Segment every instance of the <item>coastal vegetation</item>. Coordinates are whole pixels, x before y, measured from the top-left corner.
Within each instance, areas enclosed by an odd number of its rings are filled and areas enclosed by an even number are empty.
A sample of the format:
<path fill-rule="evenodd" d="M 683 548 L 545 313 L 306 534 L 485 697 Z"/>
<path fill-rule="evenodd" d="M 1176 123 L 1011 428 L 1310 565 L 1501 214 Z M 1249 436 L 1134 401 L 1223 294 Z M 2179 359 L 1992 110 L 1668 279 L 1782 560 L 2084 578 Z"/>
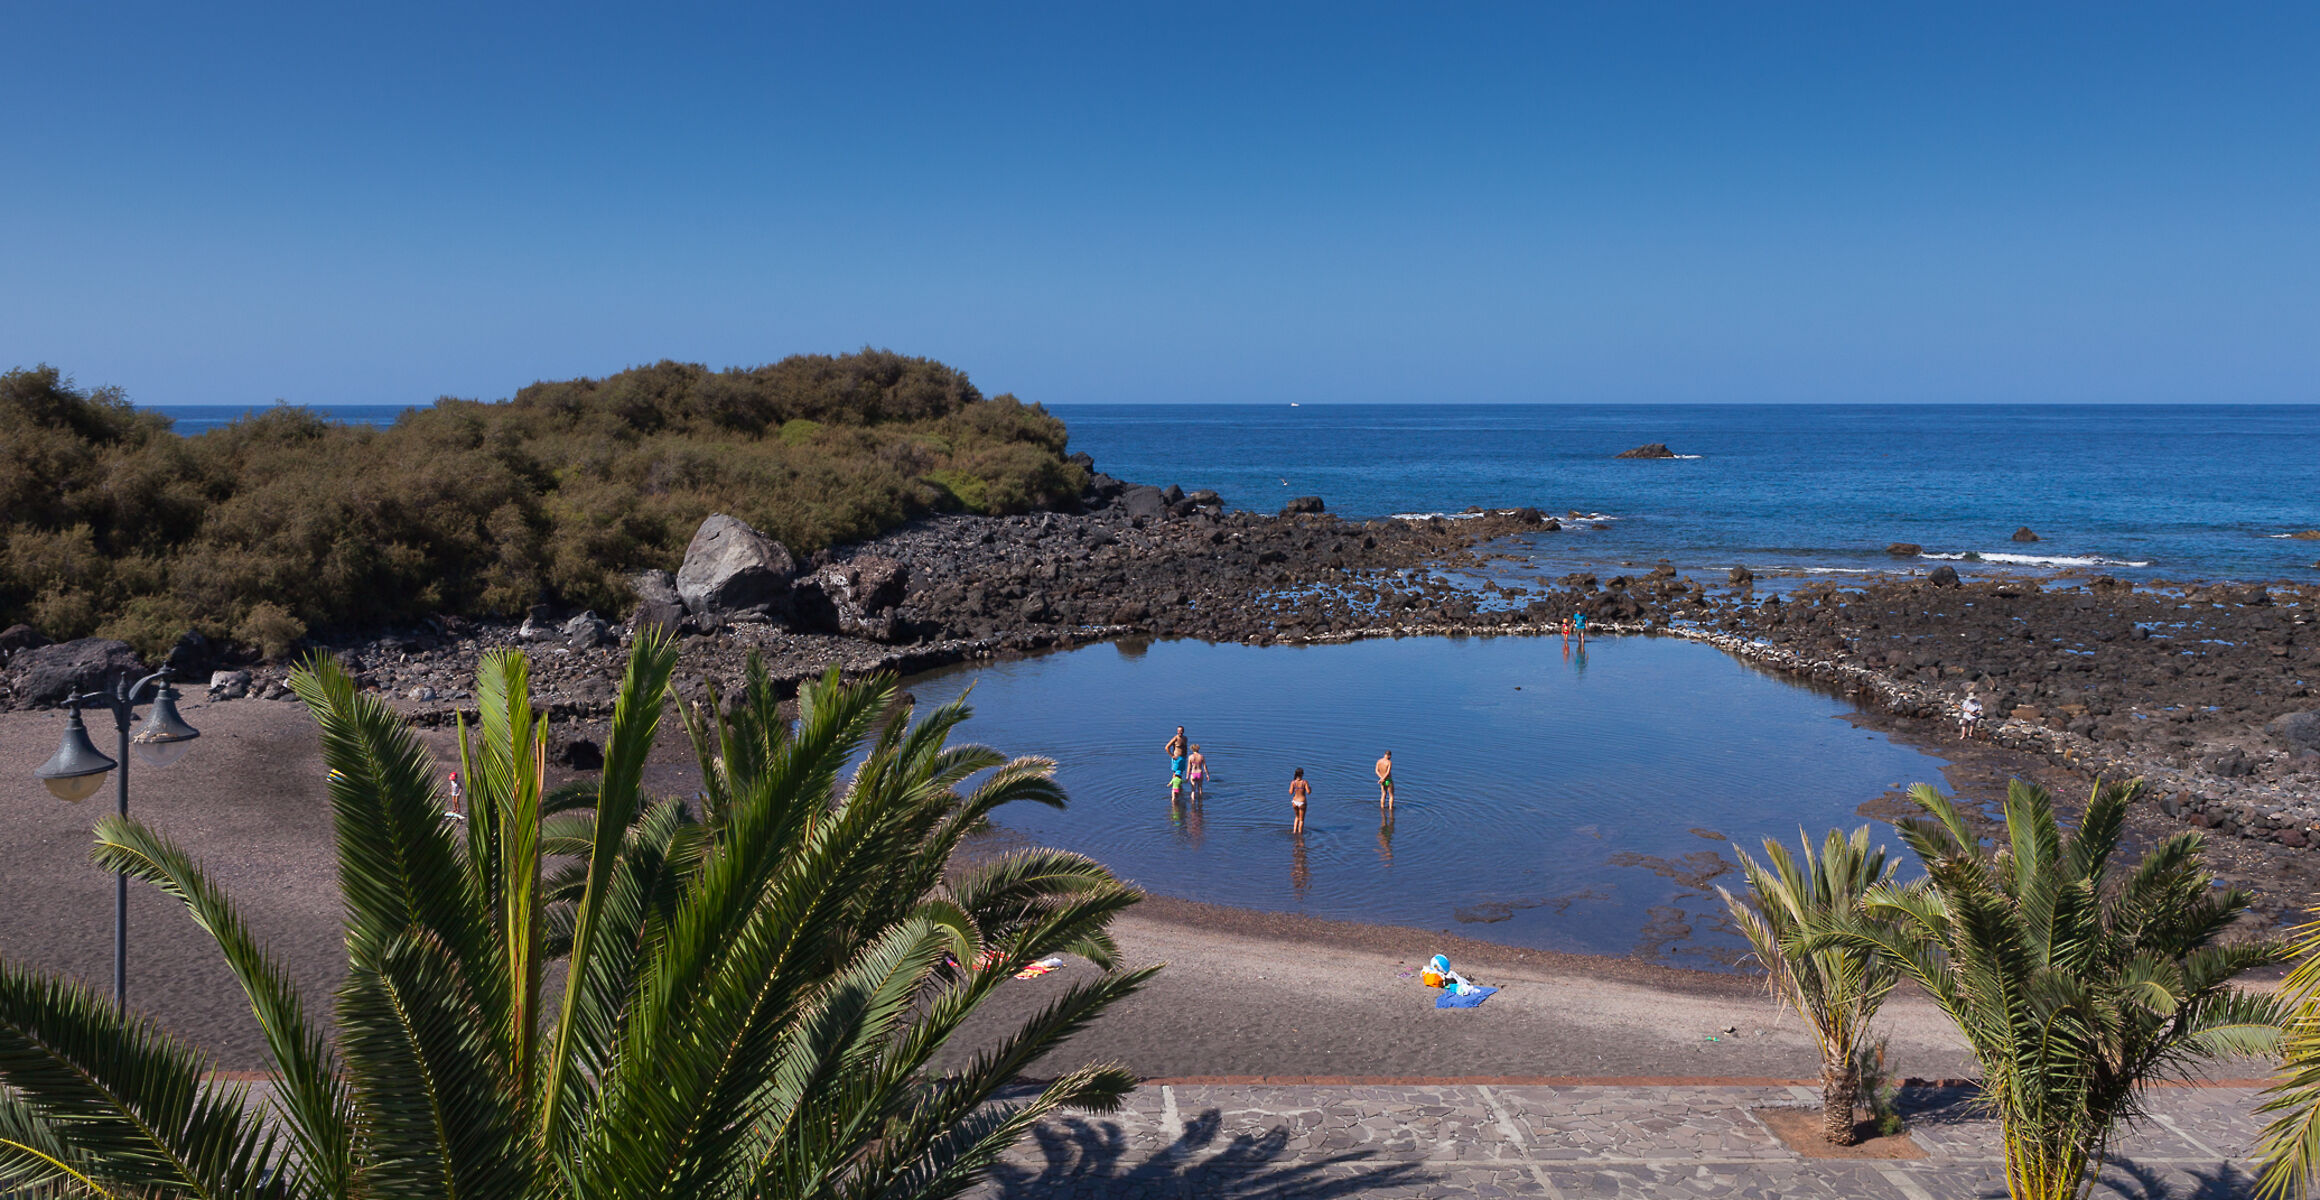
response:
<path fill-rule="evenodd" d="M 2222 941 L 2221 934 L 2251 902 L 2243 890 L 2219 888 L 2200 862 L 2201 835 L 2188 832 L 2163 840 L 2129 870 L 2114 863 L 2129 807 L 2143 786 L 2097 781 L 2077 832 L 2062 833 L 2046 790 L 2015 780 L 2005 800 L 2006 843 L 1991 850 L 1970 829 L 1954 803 L 1922 783 L 1910 796 L 1929 815 L 1896 823 L 1905 841 L 1923 860 L 1928 876 L 1922 887 L 1883 885 L 1865 896 L 1862 910 L 1874 923 L 1837 918 L 1797 943 L 1803 949 L 1837 944 L 1874 949 L 1954 1020 L 1982 1069 L 1982 1096 L 2000 1122 L 2009 1197 L 2015 1200 L 2075 1200 L 2101 1168 L 2115 1127 L 2137 1115 L 2145 1087 L 2215 1056 L 2267 1053 L 2279 1045 L 2285 1007 L 2275 999 L 2230 985 L 2244 971 L 2282 961 L 2286 948 L 2269 940 Z"/>
<path fill-rule="evenodd" d="M 496 653 L 477 679 L 478 726 L 459 730 L 470 807 L 464 821 L 446 816 L 429 756 L 407 725 L 327 658 L 300 668 L 295 687 L 319 725 L 335 823 L 347 966 L 330 1036 L 226 896 L 179 846 L 141 823 L 114 816 L 98 826 L 96 860 L 173 895 L 216 941 L 263 1031 L 273 1064 L 265 1090 L 220 1077 L 201 1053 L 77 983 L 0 962 L 0 1190 L 148 1196 L 345 1197 L 943 1196 L 962 1190 L 1035 1120 L 1062 1105 L 1107 1109 L 1134 1083 L 1119 1068 L 1082 1066 L 1037 1089 L 1013 1089 L 1022 1068 L 1149 976 L 1118 969 L 1106 924 L 1138 896 L 1089 860 L 1056 852 L 1018 856 L 954 874 L 950 859 L 964 832 L 1005 802 L 1063 803 L 1049 763 L 948 743 L 968 711 L 948 704 L 915 721 L 891 678 L 847 685 L 834 672 L 801 693 L 793 732 L 760 668 L 728 714 L 690 721 L 709 790 L 700 810 L 644 794 L 639 781 L 668 699 L 674 647 L 648 634 L 629 659 L 599 778 L 559 790 L 544 786 L 543 721 L 530 704 L 526 659 Z M 947 1074 L 931 1064 L 999 984 L 1039 957 L 1071 950 L 1102 967 Z"/>
<path fill-rule="evenodd" d="M 408 411 L 389 428 L 333 424 L 311 409 L 281 406 L 191 438 L 175 435 L 166 416 L 136 409 L 117 388 L 80 389 L 52 366 L 8 371 L 0 380 L 0 624 L 26 623 L 57 639 L 102 633 L 156 653 L 188 629 L 255 647 L 286 647 L 309 629 L 377 626 L 438 615 L 515 615 L 541 601 L 621 613 L 629 602 L 625 578 L 640 567 L 675 568 L 695 528 L 709 512 L 729 512 L 802 553 L 870 536 L 930 511 L 1017 512 L 1069 502 L 1086 486 L 1086 472 L 1065 460 L 1065 427 L 1037 405 L 980 393 L 958 369 L 930 360 L 870 349 L 844 356 L 806 355 L 747 370 L 663 362 L 600 379 L 534 383 L 503 404 L 451 399 Z"/>
<path fill-rule="evenodd" d="M 1766 971 L 1771 992 L 1810 1027 L 1822 1056 L 1824 1137 L 1836 1145 L 1850 1145 L 1858 1141 L 1854 1113 L 1862 1092 L 1861 1060 L 1875 1014 L 1896 983 L 1896 972 L 1871 945 L 1857 942 L 1804 948 L 1816 926 L 1847 919 L 1858 927 L 1874 921 L 1861 905 L 1871 890 L 1889 884 L 1896 868 L 1882 847 L 1870 847 L 1868 825 L 1847 834 L 1832 829 L 1819 856 L 1805 840 L 1793 856 L 1777 839 L 1764 839 L 1765 864 L 1760 864 L 1744 850 L 1735 850 L 1751 893 L 1746 901 L 1720 886 L 1717 890 Z"/>
<path fill-rule="evenodd" d="M 2291 941 L 2297 963 L 2282 988 L 2289 1007 L 2278 1077 L 2258 1110 L 2260 1114 L 2275 1114 L 2263 1133 L 2262 1189 L 2267 1196 L 2300 1198 L 2308 1196 L 2315 1176 L 2320 1174 L 2320 919 L 2299 925 Z M 2320 918 L 2320 909 L 2311 914 Z"/>

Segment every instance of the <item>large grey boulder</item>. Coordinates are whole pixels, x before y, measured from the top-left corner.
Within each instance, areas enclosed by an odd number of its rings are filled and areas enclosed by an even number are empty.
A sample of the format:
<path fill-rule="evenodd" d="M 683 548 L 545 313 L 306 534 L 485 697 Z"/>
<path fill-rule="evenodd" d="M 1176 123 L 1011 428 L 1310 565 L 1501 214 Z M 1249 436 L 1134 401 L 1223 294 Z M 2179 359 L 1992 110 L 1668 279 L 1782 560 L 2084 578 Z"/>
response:
<path fill-rule="evenodd" d="M 31 706 L 59 704 L 76 689 L 109 690 L 124 674 L 133 680 L 146 672 L 134 650 L 121 640 L 86 638 L 21 650 L 11 656 L 4 678 L 19 704 Z"/>
<path fill-rule="evenodd" d="M 2320 710 L 2287 713 L 2266 724 L 2266 731 L 2294 754 L 2320 754 Z"/>
<path fill-rule="evenodd" d="M 786 613 L 796 563 L 784 546 L 730 515 L 713 514 L 700 525 L 675 576 L 676 591 L 690 613 L 726 616 L 774 616 Z"/>

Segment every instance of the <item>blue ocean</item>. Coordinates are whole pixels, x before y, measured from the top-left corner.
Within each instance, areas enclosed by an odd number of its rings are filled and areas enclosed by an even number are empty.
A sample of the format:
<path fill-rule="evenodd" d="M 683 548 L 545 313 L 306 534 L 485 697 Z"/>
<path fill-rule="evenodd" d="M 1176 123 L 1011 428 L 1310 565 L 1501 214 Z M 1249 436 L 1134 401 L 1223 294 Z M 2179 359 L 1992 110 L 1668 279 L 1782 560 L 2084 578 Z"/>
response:
<path fill-rule="evenodd" d="M 1745 563 L 1755 570 L 1839 574 L 1954 563 L 1969 571 L 2087 569 L 2126 578 L 2320 580 L 2320 543 L 2287 535 L 2320 527 L 2320 406 L 1708 405 L 1283 405 L 1051 406 L 1101 471 L 1132 481 L 1216 488 L 1231 506 L 1271 511 L 1293 496 L 1318 495 L 1338 514 L 1358 518 L 1530 505 L 1555 514 L 1601 514 L 1567 533 L 1533 538 L 1542 570 L 1670 561 L 1689 572 Z M 1617 453 L 1656 441 L 1682 458 L 1619 461 Z M 1885 550 L 1892 543 L 1918 543 L 1929 557 L 1897 562 Z M 2039 535 L 2035 544 L 2010 540 L 2023 527 Z"/>
<path fill-rule="evenodd" d="M 1690 572 L 1744 563 L 1757 571 L 1839 575 L 1955 562 L 1970 571 L 2087 569 L 2135 579 L 2320 579 L 2320 543 L 2288 536 L 2320 527 L 2320 405 L 2087 406 L 2083 405 L 1116 405 L 1051 405 L 1101 471 L 1133 481 L 1217 489 L 1232 507 L 1271 511 L 1292 496 L 1321 495 L 1332 512 L 1358 518 L 1522 505 L 1599 517 L 1532 540 L 1541 571 L 1671 562 Z M 228 422 L 252 409 L 163 408 L 189 436 Z M 317 409 L 335 420 L 388 425 L 399 407 Z M 1656 441 L 1682 457 L 1665 460 L 1616 460 L 1617 453 Z M 1898 564 L 1884 549 L 1894 542 L 1919 544 L 1927 557 Z M 2020 527 L 2038 534 L 2035 544 L 2010 540 Z"/>

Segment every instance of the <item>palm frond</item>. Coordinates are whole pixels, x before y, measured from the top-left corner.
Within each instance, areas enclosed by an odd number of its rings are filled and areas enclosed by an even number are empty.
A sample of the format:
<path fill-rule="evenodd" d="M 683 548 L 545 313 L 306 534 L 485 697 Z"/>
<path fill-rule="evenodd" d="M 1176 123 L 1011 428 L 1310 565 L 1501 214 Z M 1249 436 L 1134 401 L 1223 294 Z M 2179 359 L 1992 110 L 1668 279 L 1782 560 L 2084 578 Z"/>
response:
<path fill-rule="evenodd" d="M 107 1191 L 227 1198 L 287 1196 L 278 1147 L 249 1103 L 245 1088 L 214 1083 L 209 1062 L 146 1021 L 127 1018 L 109 1002 L 75 981 L 41 977 L 0 961 L 0 1086 L 11 1092 L 12 1125 L 27 1133 L 11 1158 L 17 1170 L 30 1170 L 29 1155 L 46 1155 L 60 1168 L 85 1173 Z"/>
<path fill-rule="evenodd" d="M 340 1196 L 356 1193 L 358 1173 L 352 1103 L 333 1047 L 308 1017 L 301 997 L 273 956 L 266 953 L 228 898 L 177 845 L 134 820 L 112 815 L 97 824 L 95 858 L 100 866 L 155 885 L 184 904 L 196 923 L 213 937 L 247 996 L 274 1063 L 273 1102 L 296 1141 L 299 1153 L 285 1168 L 323 1195 Z"/>

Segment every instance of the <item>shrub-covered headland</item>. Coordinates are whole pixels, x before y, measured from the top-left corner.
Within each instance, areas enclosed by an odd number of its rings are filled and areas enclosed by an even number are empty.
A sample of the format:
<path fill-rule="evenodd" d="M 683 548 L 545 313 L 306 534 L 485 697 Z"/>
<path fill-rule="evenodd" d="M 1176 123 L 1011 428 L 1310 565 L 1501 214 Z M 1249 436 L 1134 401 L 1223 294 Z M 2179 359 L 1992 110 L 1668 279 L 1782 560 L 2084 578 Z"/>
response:
<path fill-rule="evenodd" d="M 108 635 L 155 653 L 188 629 L 276 652 L 308 631 L 392 624 L 436 614 L 514 615 L 539 602 L 620 611 L 628 601 L 626 576 L 643 567 L 674 567 L 703 516 L 727 511 L 802 552 L 872 536 L 927 511 L 1018 512 L 1069 502 L 1087 485 L 1085 471 L 1065 460 L 1065 426 L 1037 405 L 981 394 L 961 371 L 932 360 L 867 349 L 854 355 L 798 355 L 764 367 L 719 371 L 668 361 L 599 379 L 535 383 L 501 404 L 445 398 L 384 428 L 333 424 L 309 409 L 284 405 L 191 438 L 174 433 L 166 416 L 136 409 L 117 388 L 82 389 L 47 365 L 0 374 L 0 627 L 24 621 L 53 638 Z"/>

